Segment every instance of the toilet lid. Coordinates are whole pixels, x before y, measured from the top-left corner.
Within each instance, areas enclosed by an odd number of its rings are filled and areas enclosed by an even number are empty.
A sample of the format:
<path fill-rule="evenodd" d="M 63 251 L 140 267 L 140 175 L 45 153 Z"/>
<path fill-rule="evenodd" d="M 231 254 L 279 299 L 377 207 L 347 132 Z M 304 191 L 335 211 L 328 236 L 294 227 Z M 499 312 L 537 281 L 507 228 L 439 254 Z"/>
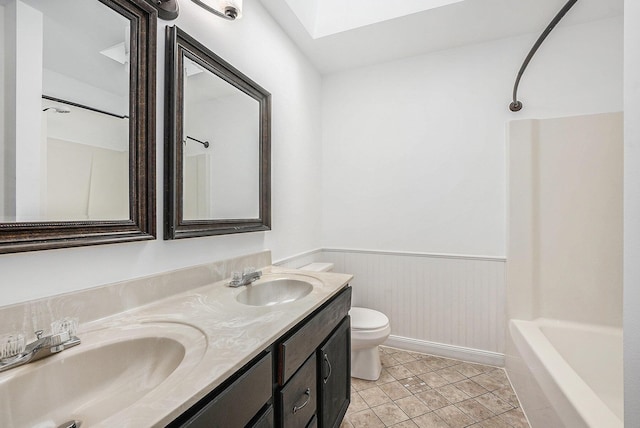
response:
<path fill-rule="evenodd" d="M 376 329 L 384 327 L 389 323 L 387 316 L 380 312 L 368 308 L 352 307 L 349 313 L 351 317 L 351 329 Z"/>

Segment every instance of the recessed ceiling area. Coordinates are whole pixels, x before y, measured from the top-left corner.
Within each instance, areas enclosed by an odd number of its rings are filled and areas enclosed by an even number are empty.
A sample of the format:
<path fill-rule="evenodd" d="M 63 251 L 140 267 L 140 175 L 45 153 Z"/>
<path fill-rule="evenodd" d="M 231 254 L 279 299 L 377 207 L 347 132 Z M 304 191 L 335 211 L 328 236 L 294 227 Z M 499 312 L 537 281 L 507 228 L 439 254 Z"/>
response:
<path fill-rule="evenodd" d="M 313 39 L 322 37 L 408 15 L 463 1 L 465 0 L 350 0 L 285 0 L 288 5 Z"/>
<path fill-rule="evenodd" d="M 322 74 L 374 64 L 451 48 L 526 34 L 534 34 L 533 42 L 563 6 L 567 0 L 467 0 L 463 1 L 431 0 L 395 0 L 391 1 L 373 0 L 260 0 L 267 10 Z M 560 23 L 557 28 L 623 15 L 624 0 L 579 0 Z"/>

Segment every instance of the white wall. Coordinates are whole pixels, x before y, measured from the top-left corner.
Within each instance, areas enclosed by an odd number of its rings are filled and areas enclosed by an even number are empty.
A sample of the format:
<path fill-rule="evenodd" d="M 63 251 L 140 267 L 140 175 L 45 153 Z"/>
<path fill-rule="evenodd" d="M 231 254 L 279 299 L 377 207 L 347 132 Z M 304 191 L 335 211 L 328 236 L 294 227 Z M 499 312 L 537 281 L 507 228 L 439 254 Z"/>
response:
<path fill-rule="evenodd" d="M 159 20 L 157 71 L 157 187 L 158 239 L 153 241 L 4 255 L 0 255 L 0 306 L 121 280 L 232 257 L 270 248 L 275 260 L 318 247 L 320 242 L 320 125 L 319 121 L 321 80 L 319 75 L 258 2 L 247 2 L 242 20 L 228 22 L 213 16 L 187 0 L 180 4 L 181 14 L 175 23 L 273 94 L 272 148 L 272 210 L 273 218 L 272 231 L 169 241 L 162 241 L 163 201 L 164 74 L 165 22 Z"/>
<path fill-rule="evenodd" d="M 323 247 L 351 248 L 497 256 L 505 256 L 505 122 L 516 119 L 552 117 L 622 110 L 622 17 L 592 23 L 556 29 L 541 48 L 525 73 L 519 92 L 525 108 L 515 115 L 508 110 L 514 78 L 525 56 L 538 35 L 534 34 L 449 50 L 329 75 L 324 81 L 323 118 Z"/>
<path fill-rule="evenodd" d="M 510 120 L 566 116 L 622 110 L 622 17 L 575 26 L 557 28 L 541 48 L 527 70 L 518 93 L 525 109 L 516 114 L 508 110 L 515 75 L 538 34 L 506 39 L 433 53 L 325 76 L 323 94 L 323 247 L 343 258 L 339 269 L 354 274 L 354 303 L 380 309 L 389 314 L 392 332 L 417 348 L 445 354 L 460 350 L 468 360 L 498 362 L 504 352 L 505 303 L 506 179 L 506 125 Z M 463 302 L 469 302 L 465 309 L 455 310 Z M 442 308 L 454 308 L 442 314 Z M 471 337 L 459 332 L 473 332 Z"/>
<path fill-rule="evenodd" d="M 624 354 L 625 390 L 625 426 L 636 426 L 640 420 L 640 350 L 640 312 L 637 307 L 640 300 L 640 231 L 640 123 L 638 119 L 640 115 L 640 29 L 637 24 L 640 20 L 640 3 L 635 0 L 625 0 L 625 44 L 624 49 L 625 61 L 624 76 L 625 143 L 624 188 Z"/>

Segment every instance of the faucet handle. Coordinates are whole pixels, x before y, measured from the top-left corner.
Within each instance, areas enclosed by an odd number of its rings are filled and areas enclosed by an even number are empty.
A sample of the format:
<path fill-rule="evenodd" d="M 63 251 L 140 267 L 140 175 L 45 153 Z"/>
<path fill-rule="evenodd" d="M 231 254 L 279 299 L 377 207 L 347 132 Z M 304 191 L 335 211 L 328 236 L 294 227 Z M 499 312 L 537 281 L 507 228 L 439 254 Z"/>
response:
<path fill-rule="evenodd" d="M 78 318 L 74 317 L 67 317 L 55 321 L 51 323 L 51 327 L 52 335 L 67 333 L 69 338 L 76 336 L 78 327 Z"/>
<path fill-rule="evenodd" d="M 243 275 L 248 275 L 254 273 L 256 270 L 256 268 L 251 266 L 247 267 L 245 267 L 243 271 Z"/>
<path fill-rule="evenodd" d="M 14 357 L 23 353 L 25 349 L 25 336 L 21 333 L 13 333 L 0 337 L 0 360 L 10 359 Z"/>

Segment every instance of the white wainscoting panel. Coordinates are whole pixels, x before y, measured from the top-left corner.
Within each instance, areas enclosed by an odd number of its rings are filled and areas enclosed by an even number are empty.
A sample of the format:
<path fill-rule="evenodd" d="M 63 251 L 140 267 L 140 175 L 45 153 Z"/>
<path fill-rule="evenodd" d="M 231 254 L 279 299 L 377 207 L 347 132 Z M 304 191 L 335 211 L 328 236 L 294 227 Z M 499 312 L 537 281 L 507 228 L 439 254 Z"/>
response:
<path fill-rule="evenodd" d="M 387 344 L 391 346 L 499 366 L 503 366 L 506 322 L 505 258 L 490 257 L 391 252 L 345 249 L 323 249 L 309 252 L 276 263 L 288 267 L 298 267 L 311 262 L 331 262 L 335 264 L 334 271 L 353 274 L 353 305 L 379 310 L 389 316 L 391 327 L 391 336 Z"/>

